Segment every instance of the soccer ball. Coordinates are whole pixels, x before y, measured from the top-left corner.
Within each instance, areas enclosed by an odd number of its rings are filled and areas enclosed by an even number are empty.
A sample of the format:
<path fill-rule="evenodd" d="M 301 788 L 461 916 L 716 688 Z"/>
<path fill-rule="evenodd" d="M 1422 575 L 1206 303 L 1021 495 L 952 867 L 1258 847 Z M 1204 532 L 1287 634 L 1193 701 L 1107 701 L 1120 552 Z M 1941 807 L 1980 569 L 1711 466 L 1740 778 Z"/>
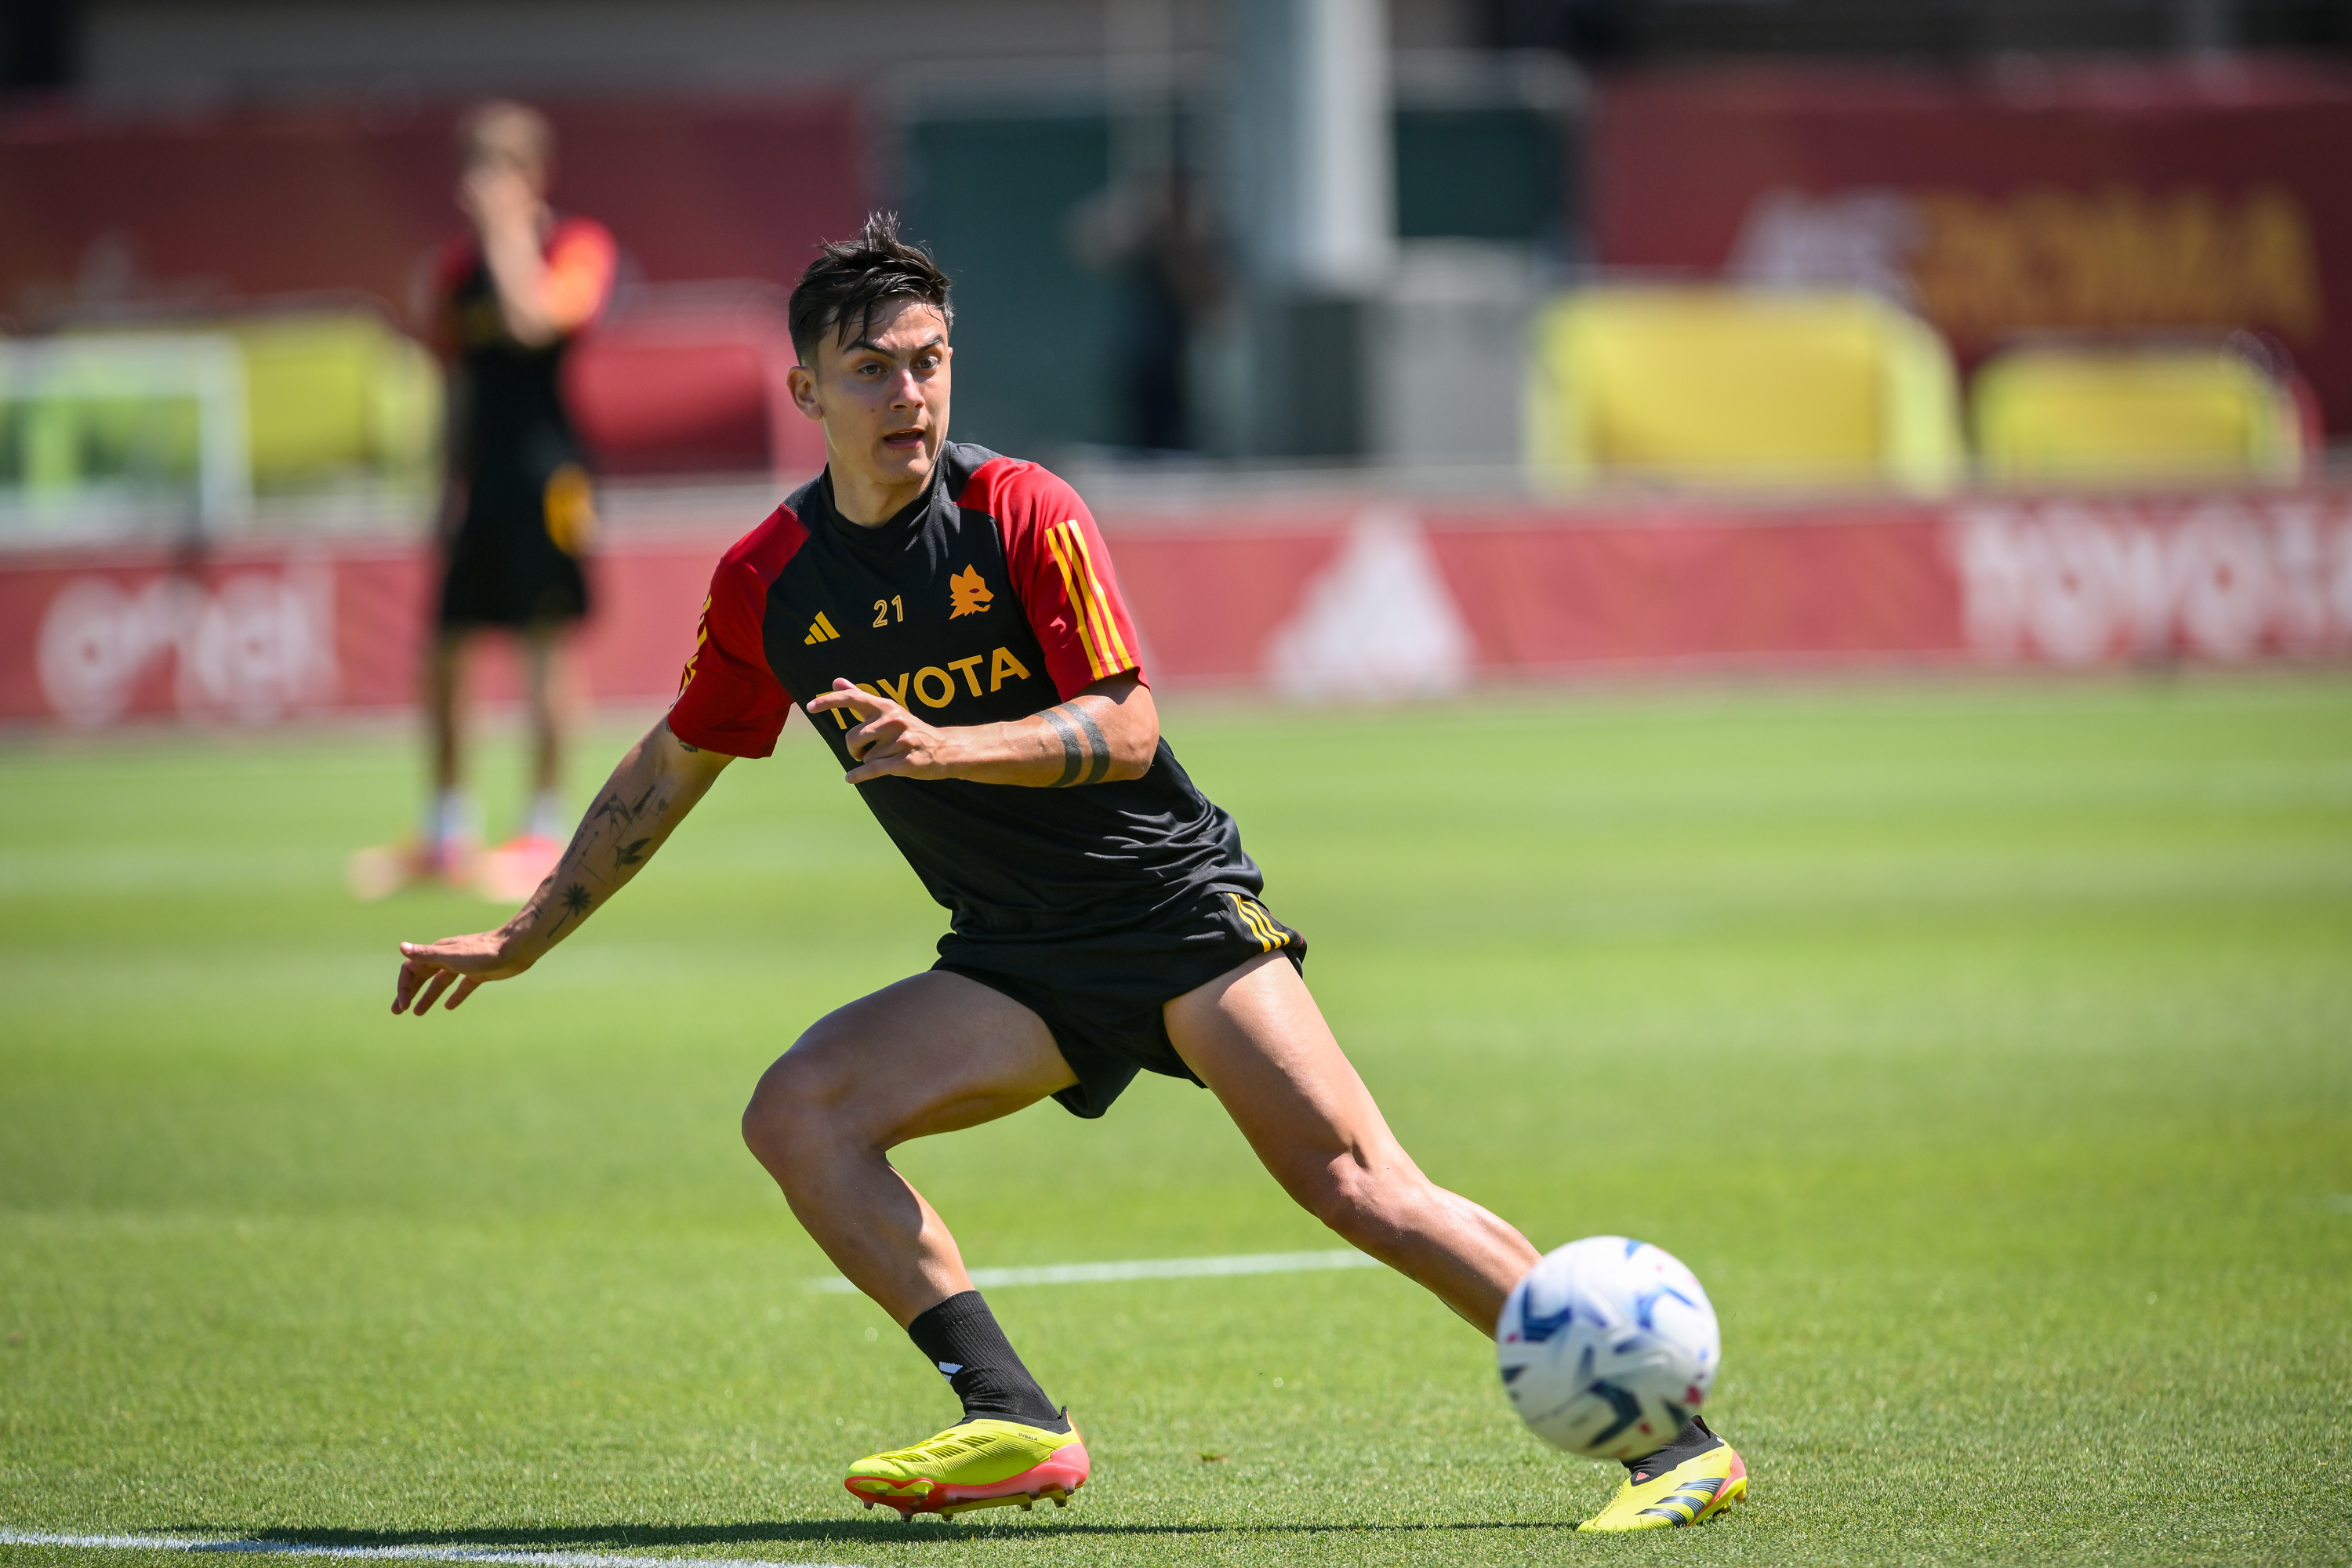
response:
<path fill-rule="evenodd" d="M 1501 1382 L 1517 1412 L 1538 1438 L 1579 1456 L 1630 1460 L 1644 1457 L 1671 1440 L 1703 1403 L 1718 1366 L 1720 1344 L 1717 1317 L 1694 1273 L 1661 1247 L 1621 1237 L 1592 1237 L 1570 1243 L 1548 1255 L 1511 1290 L 1496 1331 Z"/>

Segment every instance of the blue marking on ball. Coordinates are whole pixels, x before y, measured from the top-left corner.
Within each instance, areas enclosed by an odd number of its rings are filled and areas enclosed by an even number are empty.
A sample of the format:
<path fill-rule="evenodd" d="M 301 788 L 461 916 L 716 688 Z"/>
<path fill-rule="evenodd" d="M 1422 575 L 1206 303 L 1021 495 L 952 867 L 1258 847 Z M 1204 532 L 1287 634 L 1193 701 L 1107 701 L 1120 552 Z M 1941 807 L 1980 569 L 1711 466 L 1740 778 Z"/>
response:
<path fill-rule="evenodd" d="M 1530 1296 L 1522 1298 L 1522 1338 L 1530 1342 L 1542 1342 L 1573 1323 L 1576 1313 L 1576 1303 L 1572 1299 L 1556 1314 L 1538 1314 L 1533 1309 Z"/>

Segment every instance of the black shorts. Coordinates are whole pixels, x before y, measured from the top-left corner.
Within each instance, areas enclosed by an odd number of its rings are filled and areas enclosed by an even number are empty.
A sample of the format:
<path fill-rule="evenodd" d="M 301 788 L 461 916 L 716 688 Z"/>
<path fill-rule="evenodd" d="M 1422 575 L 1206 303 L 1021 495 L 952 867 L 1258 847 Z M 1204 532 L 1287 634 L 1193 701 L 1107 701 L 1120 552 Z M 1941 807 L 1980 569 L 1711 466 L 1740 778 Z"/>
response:
<path fill-rule="evenodd" d="M 520 630 L 536 625 L 574 622 L 588 615 L 591 596 L 581 557 L 593 525 L 593 510 L 583 515 L 587 481 L 580 469 L 572 468 L 544 482 L 532 483 L 518 476 L 478 475 L 467 491 L 466 510 L 447 550 L 436 623 L 444 629 L 497 626 Z"/>
<path fill-rule="evenodd" d="M 941 939 L 934 969 L 962 975 L 1026 1005 L 1044 1020 L 1079 1083 L 1054 1096 L 1066 1109 L 1081 1117 L 1100 1117 L 1140 1070 L 1199 1082 L 1170 1041 L 1162 1010 L 1166 1003 L 1265 952 L 1280 952 L 1302 971 L 1307 943 L 1302 934 L 1275 919 L 1250 891 L 1212 887 L 1200 899 L 1140 927 L 1062 939 L 970 937 L 953 932 Z"/>

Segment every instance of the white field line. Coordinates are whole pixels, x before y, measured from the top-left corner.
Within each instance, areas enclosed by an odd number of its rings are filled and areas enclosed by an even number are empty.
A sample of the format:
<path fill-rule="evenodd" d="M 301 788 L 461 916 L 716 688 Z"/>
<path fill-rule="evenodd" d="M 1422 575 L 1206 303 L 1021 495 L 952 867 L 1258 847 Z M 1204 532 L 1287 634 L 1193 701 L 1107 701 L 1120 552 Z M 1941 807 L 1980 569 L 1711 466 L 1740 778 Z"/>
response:
<path fill-rule="evenodd" d="M 1352 1248 L 1319 1251 L 1239 1255 L 972 1269 L 969 1276 L 976 1288 L 1096 1283 L 1147 1279 L 1202 1278 L 1381 1268 L 1378 1260 Z M 805 1279 L 806 1289 L 821 1293 L 856 1294 L 856 1288 L 843 1277 L 829 1275 Z"/>
<path fill-rule="evenodd" d="M 840 1568 L 844 1565 L 782 1563 L 766 1559 L 729 1558 L 718 1559 L 583 1552 L 521 1551 L 433 1545 L 343 1546 L 247 1539 L 228 1540 L 171 1536 L 48 1534 L 0 1530 L 0 1545 L 26 1545 L 72 1549 L 278 1555 L 350 1560 L 519 1564 L 538 1568 Z"/>

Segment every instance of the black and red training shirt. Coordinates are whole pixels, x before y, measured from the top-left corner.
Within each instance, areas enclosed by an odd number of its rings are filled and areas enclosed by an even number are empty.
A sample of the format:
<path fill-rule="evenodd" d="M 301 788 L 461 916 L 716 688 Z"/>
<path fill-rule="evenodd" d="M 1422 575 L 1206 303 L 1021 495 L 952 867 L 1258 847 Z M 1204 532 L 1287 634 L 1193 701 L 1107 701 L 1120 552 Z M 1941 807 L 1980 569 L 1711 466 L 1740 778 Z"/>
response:
<path fill-rule="evenodd" d="M 1073 489 L 1043 468 L 970 445 L 949 443 L 927 492 L 877 528 L 857 527 L 837 514 L 827 475 L 811 481 L 721 557 L 668 726 L 683 742 L 741 758 L 770 755 L 789 710 L 846 679 L 942 727 L 1024 719 L 1123 672 L 1144 677 L 1135 630 L 1096 523 Z M 858 786 L 863 798 L 962 936 L 1053 937 L 1143 925 L 1214 889 L 1259 893 L 1263 882 L 1230 817 L 1196 789 L 1163 738 L 1143 777 L 1063 789 L 884 776 Z M 850 716 L 838 710 L 811 720 L 847 771 Z"/>
<path fill-rule="evenodd" d="M 436 347 L 457 374 L 448 458 L 454 478 L 495 490 L 511 478 L 536 506 L 548 475 L 560 466 L 583 460 L 562 390 L 562 366 L 572 342 L 602 315 L 611 296 L 619 255 L 613 233 L 594 220 L 568 216 L 555 222 L 541 243 L 548 300 L 558 317 L 582 324 L 544 345 L 527 345 L 510 336 L 479 240 L 470 233 L 448 242 L 436 262 L 432 286 L 436 305 Z"/>

